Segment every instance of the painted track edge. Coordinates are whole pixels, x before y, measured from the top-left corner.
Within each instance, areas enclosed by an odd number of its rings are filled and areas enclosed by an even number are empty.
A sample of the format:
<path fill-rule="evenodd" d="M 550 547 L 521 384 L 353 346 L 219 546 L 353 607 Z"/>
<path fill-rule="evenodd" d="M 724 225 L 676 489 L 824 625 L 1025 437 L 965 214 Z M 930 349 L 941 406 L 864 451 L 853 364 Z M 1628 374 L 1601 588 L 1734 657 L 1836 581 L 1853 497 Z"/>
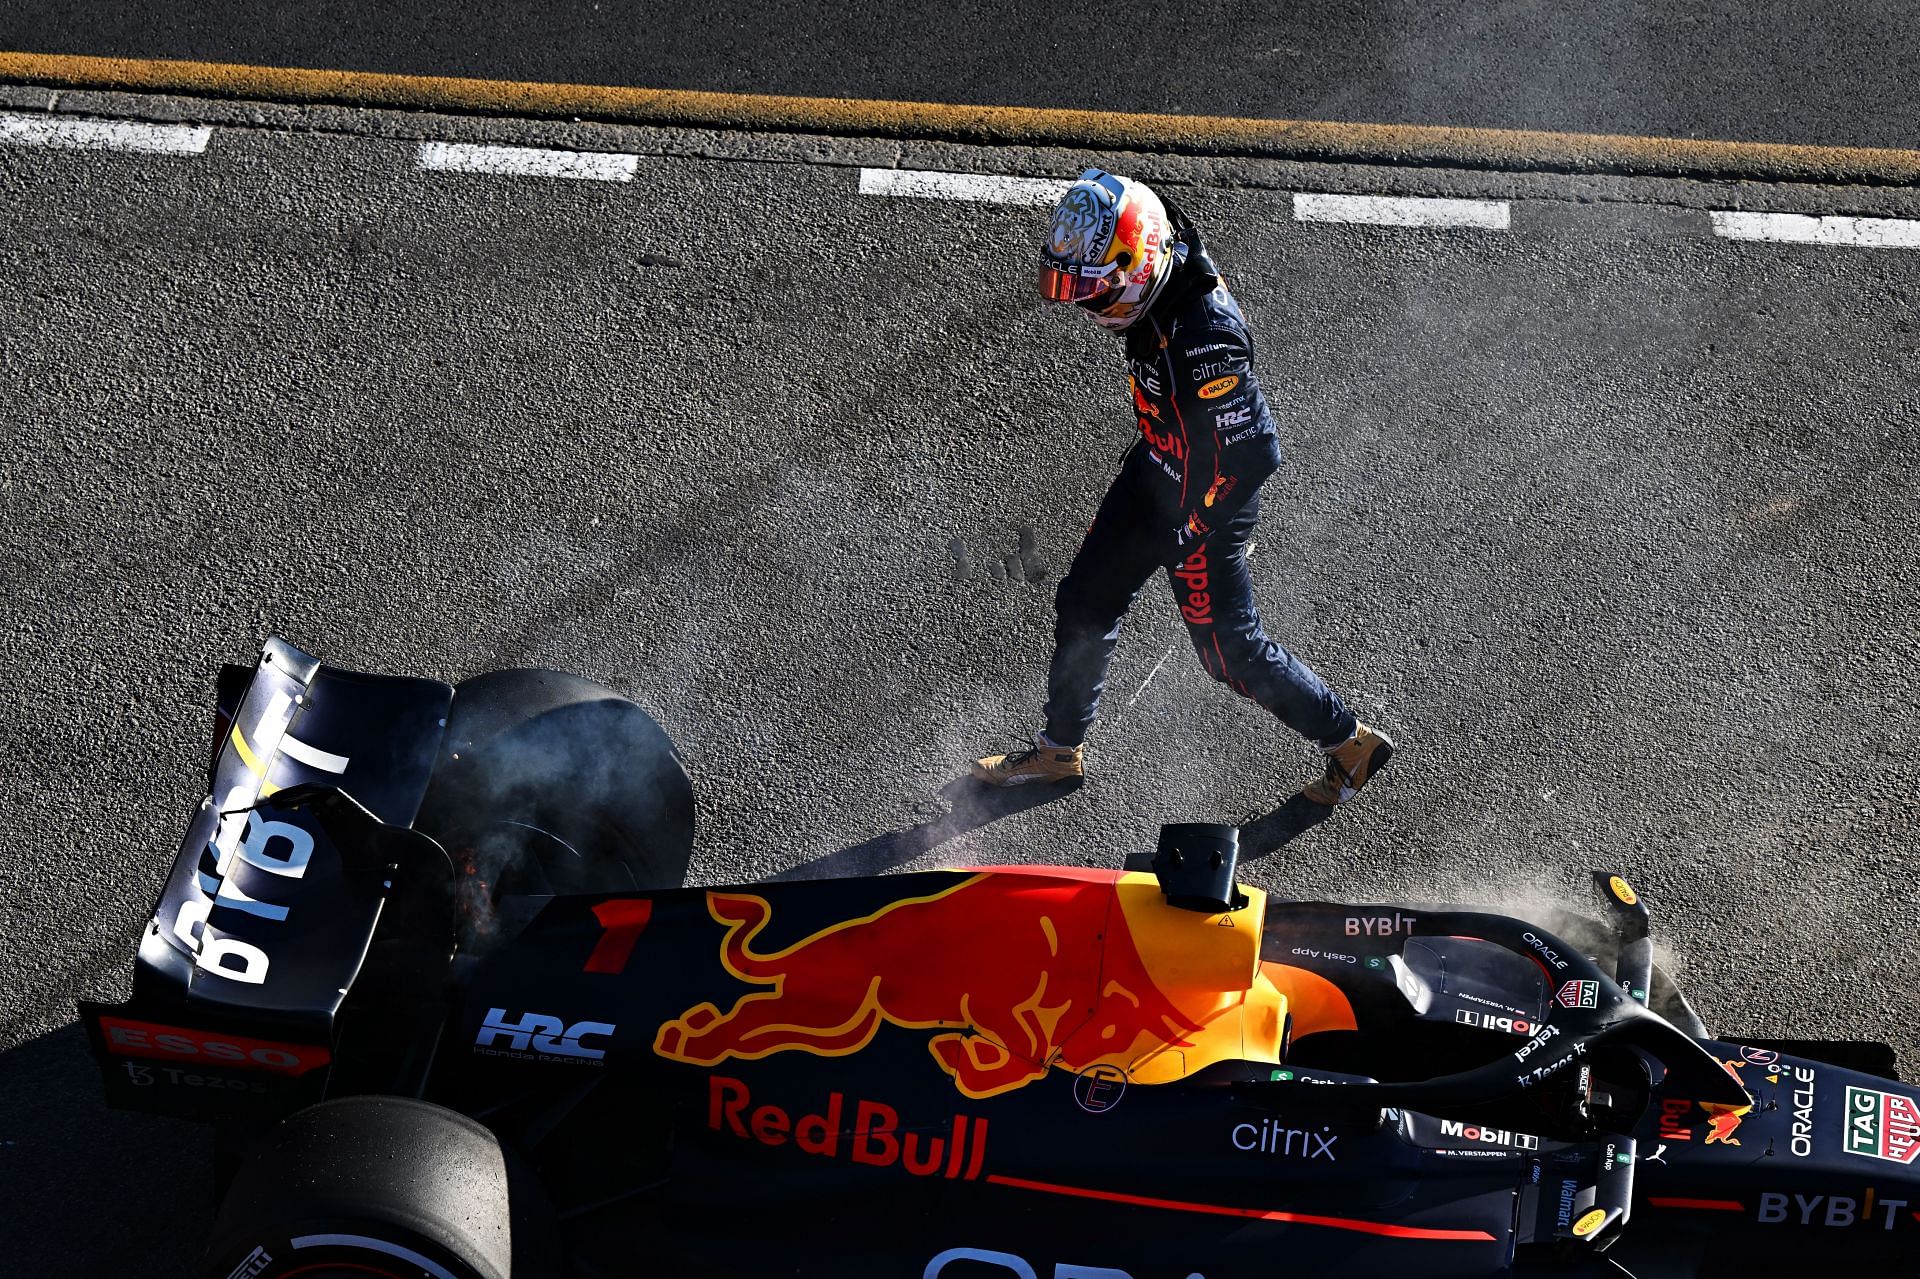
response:
<path fill-rule="evenodd" d="M 156 93 L 200 97 L 709 129 L 1172 154 L 1186 156 L 1581 175 L 1920 187 L 1920 151 L 1461 127 L 1122 113 L 1081 110 L 741 94 L 176 61 L 0 51 L 0 83 L 53 88 Z"/>

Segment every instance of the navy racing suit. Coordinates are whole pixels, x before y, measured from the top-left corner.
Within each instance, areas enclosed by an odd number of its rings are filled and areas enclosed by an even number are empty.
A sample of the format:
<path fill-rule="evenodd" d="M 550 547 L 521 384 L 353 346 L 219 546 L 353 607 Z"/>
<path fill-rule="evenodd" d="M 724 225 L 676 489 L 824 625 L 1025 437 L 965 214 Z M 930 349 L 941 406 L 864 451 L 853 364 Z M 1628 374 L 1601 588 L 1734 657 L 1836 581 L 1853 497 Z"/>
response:
<path fill-rule="evenodd" d="M 1252 594 L 1246 551 L 1259 513 L 1258 489 L 1282 460 L 1272 418 L 1253 369 L 1253 343 L 1244 319 L 1191 224 L 1171 210 L 1185 255 L 1149 311 L 1122 331 L 1133 405 L 1141 438 L 1130 447 L 1056 596 L 1056 645 L 1049 676 L 1046 736 L 1061 746 L 1079 746 L 1094 718 L 1123 616 L 1154 571 L 1164 569 L 1191 639 L 1208 674 L 1265 707 L 1302 735 L 1323 746 L 1338 745 L 1354 733 L 1356 720 L 1341 698 L 1304 664 L 1264 634 Z"/>

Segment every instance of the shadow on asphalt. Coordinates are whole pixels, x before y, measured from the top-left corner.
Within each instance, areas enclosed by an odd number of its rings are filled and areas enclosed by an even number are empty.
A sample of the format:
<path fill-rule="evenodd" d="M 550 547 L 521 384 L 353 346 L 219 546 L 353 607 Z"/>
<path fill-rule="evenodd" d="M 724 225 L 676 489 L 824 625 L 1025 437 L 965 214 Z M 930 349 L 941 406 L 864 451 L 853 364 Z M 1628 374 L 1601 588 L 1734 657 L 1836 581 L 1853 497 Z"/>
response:
<path fill-rule="evenodd" d="M 1080 788 L 1081 782 L 1003 789 L 986 787 L 965 776 L 943 786 L 938 794 L 948 811 L 908 828 L 893 831 L 791 868 L 770 878 L 779 881 L 876 875 L 908 863 L 938 845 L 1000 819 L 1064 797 Z M 1307 830 L 1327 820 L 1335 810 L 1296 794 L 1276 809 L 1240 827 L 1240 858 L 1245 863 L 1274 853 Z M 1127 858 L 1126 870 L 1149 871 L 1152 854 L 1142 853 Z"/>
<path fill-rule="evenodd" d="M 1243 862 L 1260 858 L 1277 851 L 1305 831 L 1325 821 L 1335 811 L 1332 807 L 1314 803 L 1299 793 L 1271 812 L 1240 826 L 1240 857 Z"/>
<path fill-rule="evenodd" d="M 147 1279 L 182 1279 L 191 1273 L 213 1216 L 212 1130 L 185 1121 L 108 1110 L 84 1032 L 77 1022 L 0 1054 L 0 1234 L 5 1240 L 4 1272 L 10 1275 L 137 1275 Z"/>
<path fill-rule="evenodd" d="M 1078 780 L 1057 784 L 999 788 L 982 785 L 967 776 L 944 785 L 938 793 L 947 811 L 909 828 L 893 831 L 789 869 L 771 877 L 776 880 L 832 878 L 875 875 L 908 863 L 940 844 L 1000 819 L 1042 805 L 1077 791 L 1083 783 Z"/>

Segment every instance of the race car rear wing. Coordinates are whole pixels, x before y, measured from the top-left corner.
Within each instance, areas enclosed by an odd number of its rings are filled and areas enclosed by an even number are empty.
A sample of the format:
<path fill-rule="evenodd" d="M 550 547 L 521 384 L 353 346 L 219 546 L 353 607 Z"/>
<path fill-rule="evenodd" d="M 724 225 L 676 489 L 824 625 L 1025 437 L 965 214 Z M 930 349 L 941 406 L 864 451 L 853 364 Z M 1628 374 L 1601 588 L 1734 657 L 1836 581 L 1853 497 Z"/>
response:
<path fill-rule="evenodd" d="M 335 1051 L 334 1017 L 361 974 L 382 919 L 400 897 L 431 922 L 443 911 L 453 875 L 445 853 L 434 841 L 410 829 L 436 760 L 453 689 L 434 681 L 363 675 L 329 667 L 278 639 L 270 639 L 242 696 L 221 710 L 222 741 L 213 767 L 211 792 L 195 814 L 152 919 L 141 937 L 130 1002 L 116 1006 L 83 1004 L 81 1009 L 113 1103 L 192 1116 L 229 1111 L 234 1103 L 284 1104 L 323 1090 Z"/>

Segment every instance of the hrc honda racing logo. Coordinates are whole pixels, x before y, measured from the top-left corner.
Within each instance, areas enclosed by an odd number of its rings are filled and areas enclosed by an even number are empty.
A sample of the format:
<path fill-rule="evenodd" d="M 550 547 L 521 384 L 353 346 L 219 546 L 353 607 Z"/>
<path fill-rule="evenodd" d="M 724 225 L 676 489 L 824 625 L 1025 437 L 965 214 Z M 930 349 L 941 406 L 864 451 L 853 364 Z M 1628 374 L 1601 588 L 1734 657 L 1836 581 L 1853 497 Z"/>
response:
<path fill-rule="evenodd" d="M 517 1021 L 508 1021 L 505 1008 L 490 1008 L 476 1037 L 473 1051 L 481 1056 L 516 1058 L 552 1062 L 601 1065 L 606 1050 L 589 1046 L 584 1042 L 588 1037 L 603 1038 L 615 1034 L 615 1025 L 594 1021 L 580 1021 L 569 1025 L 559 1018 L 536 1013 L 523 1014 Z"/>

